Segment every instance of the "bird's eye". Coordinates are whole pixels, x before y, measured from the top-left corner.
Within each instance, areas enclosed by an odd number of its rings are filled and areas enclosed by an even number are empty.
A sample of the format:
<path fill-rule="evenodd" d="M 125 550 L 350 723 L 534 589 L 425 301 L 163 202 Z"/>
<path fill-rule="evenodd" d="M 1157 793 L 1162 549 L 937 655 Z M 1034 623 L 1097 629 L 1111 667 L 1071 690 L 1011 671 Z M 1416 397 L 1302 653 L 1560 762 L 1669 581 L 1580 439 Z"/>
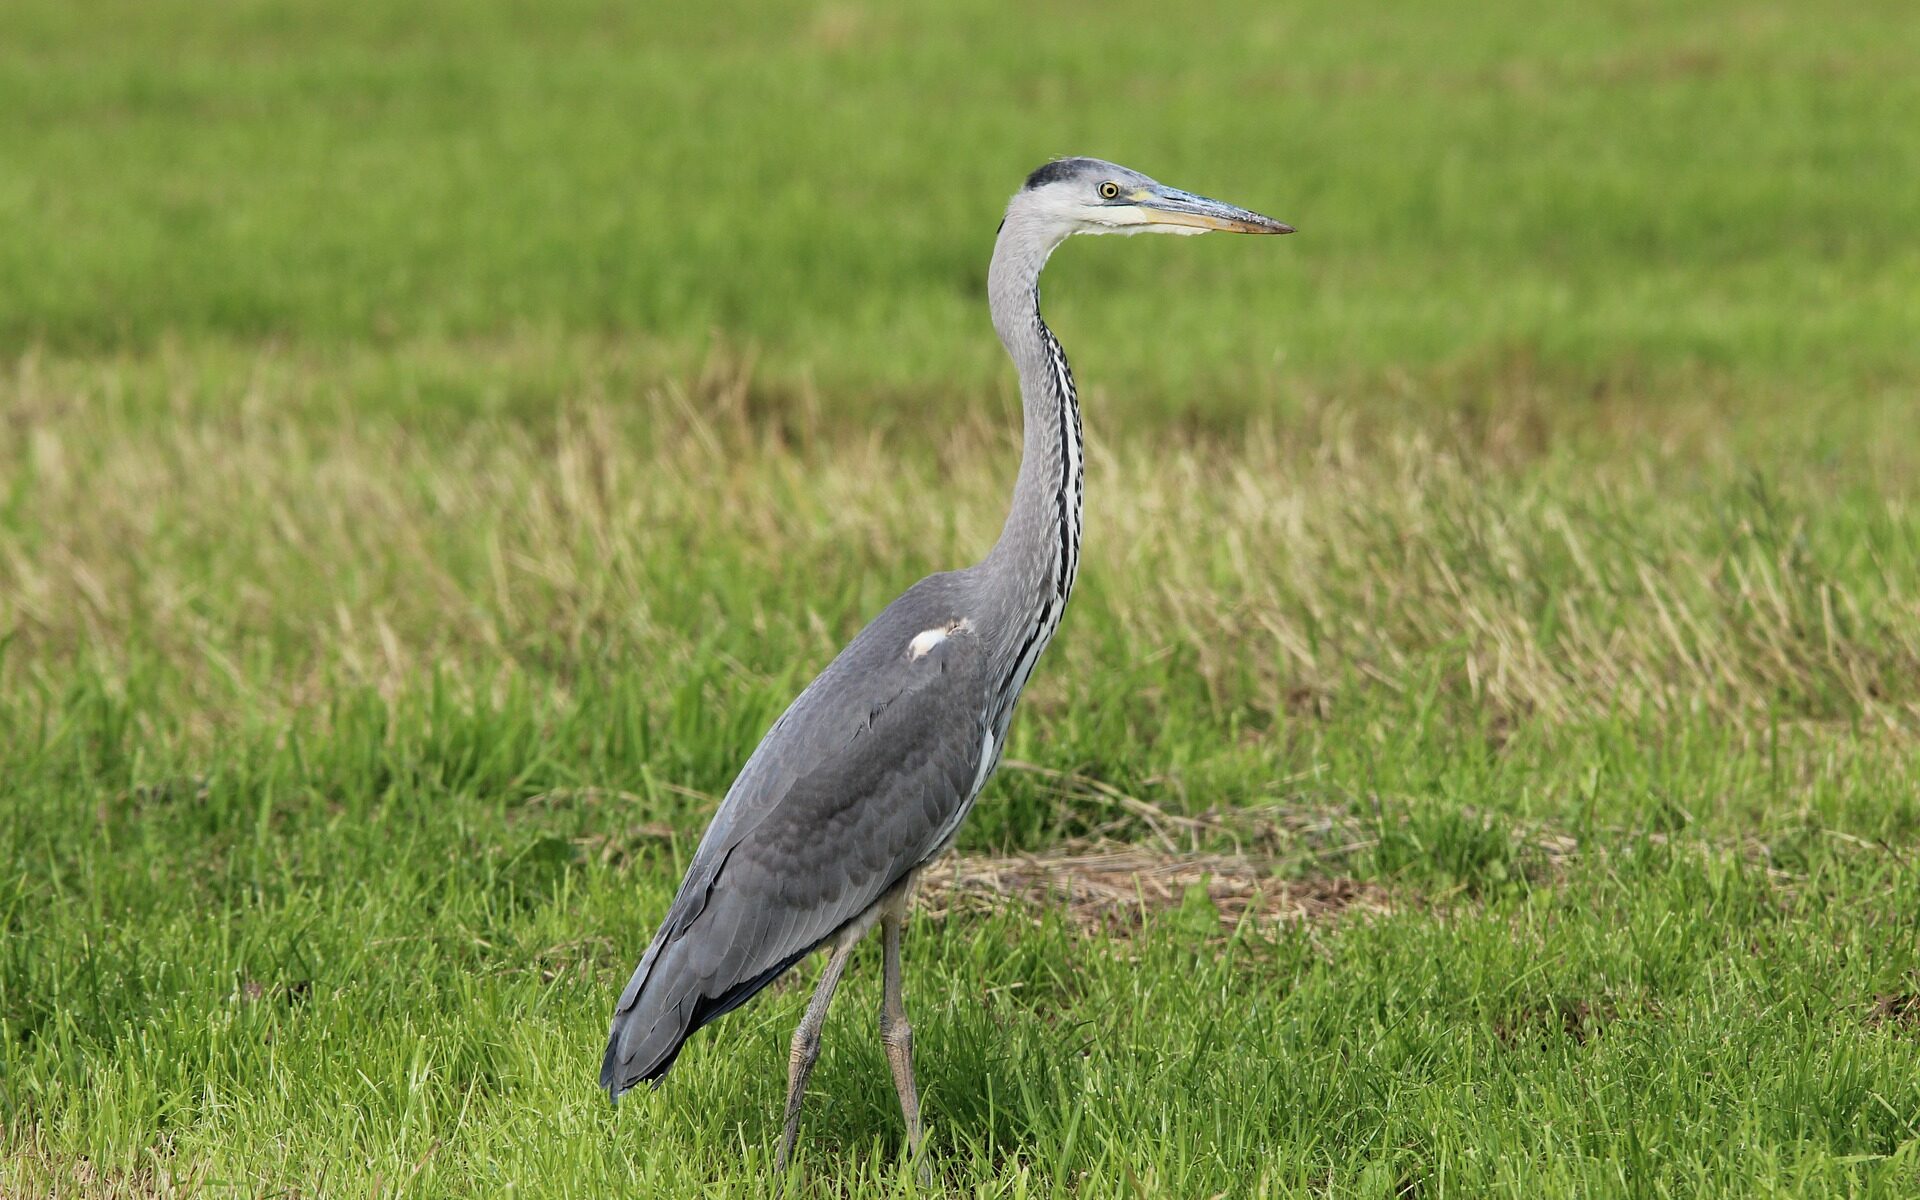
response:
<path fill-rule="evenodd" d="M 1099 184 L 1098 192 L 1101 198 L 1111 200 L 1118 197 L 1120 190 L 1116 183 L 1109 181 Z"/>

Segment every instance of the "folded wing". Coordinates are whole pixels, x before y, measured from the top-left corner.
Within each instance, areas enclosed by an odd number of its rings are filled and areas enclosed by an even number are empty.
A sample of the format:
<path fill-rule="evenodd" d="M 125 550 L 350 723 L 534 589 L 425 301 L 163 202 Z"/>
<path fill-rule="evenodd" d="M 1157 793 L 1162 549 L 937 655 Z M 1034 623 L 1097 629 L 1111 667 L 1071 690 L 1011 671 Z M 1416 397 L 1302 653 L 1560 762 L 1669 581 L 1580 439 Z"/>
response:
<path fill-rule="evenodd" d="M 875 621 L 801 694 L 759 745 L 722 803 L 697 852 L 671 908 L 617 1004 L 600 1079 L 611 1095 L 664 1075 L 690 1033 L 745 1001 L 876 903 L 942 846 L 974 798 L 989 751 L 986 742 L 987 654 L 969 626 L 915 588 Z"/>

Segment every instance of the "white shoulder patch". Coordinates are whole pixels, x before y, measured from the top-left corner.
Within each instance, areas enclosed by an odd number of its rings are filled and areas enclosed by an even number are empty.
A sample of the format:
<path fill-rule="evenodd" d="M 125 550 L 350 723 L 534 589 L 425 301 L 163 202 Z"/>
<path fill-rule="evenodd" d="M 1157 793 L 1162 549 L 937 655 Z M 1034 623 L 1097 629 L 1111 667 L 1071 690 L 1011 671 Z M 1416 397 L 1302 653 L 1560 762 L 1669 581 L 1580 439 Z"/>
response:
<path fill-rule="evenodd" d="M 923 657 L 934 648 L 946 640 L 949 632 L 941 626 L 920 632 L 910 642 L 908 648 L 910 658 L 917 659 Z"/>
<path fill-rule="evenodd" d="M 919 660 L 947 639 L 951 633 L 971 631 L 973 625 L 969 619 L 962 618 L 920 632 L 911 639 L 907 647 L 909 660 Z"/>

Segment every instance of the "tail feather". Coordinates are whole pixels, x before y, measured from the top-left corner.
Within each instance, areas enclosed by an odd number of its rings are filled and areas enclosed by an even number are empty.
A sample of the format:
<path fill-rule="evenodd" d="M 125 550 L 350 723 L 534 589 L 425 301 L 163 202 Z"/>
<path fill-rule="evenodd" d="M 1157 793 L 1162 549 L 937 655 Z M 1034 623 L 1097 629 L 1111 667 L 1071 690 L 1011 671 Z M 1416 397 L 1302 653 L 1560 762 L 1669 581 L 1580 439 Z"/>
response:
<path fill-rule="evenodd" d="M 655 1081 L 666 1072 L 691 1029 L 684 999 L 672 993 L 681 990 L 671 987 L 675 973 L 669 968 L 664 979 L 654 980 L 656 964 L 671 935 L 664 927 L 647 949 L 616 1005 L 600 1074 L 600 1084 L 613 1100 L 640 1081 Z"/>
<path fill-rule="evenodd" d="M 691 1022 L 684 1019 L 681 1008 L 676 1005 L 649 1023 L 630 1011 L 617 1014 L 613 1021 L 600 1073 L 600 1084 L 613 1100 L 640 1082 L 656 1083 L 671 1066 L 692 1029 Z"/>
<path fill-rule="evenodd" d="M 663 971 L 655 972 L 658 944 L 647 951 L 615 1010 L 600 1074 L 600 1085 L 616 1103 L 622 1093 L 642 1082 L 655 1084 L 666 1074 L 693 1033 L 746 1002 L 811 952 L 812 946 L 743 981 L 716 985 L 715 981 L 687 979 L 669 963 Z M 717 994 L 707 994 L 717 986 Z"/>

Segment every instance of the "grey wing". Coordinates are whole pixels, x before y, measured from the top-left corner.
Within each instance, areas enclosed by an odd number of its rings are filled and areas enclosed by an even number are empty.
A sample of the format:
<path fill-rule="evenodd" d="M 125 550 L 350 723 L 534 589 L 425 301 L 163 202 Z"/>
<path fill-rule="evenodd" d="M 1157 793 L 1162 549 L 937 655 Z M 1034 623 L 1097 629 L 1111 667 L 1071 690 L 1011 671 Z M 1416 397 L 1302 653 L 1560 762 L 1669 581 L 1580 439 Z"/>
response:
<path fill-rule="evenodd" d="M 949 839 L 992 763 L 986 740 L 987 655 L 971 628 L 957 628 L 922 653 L 909 647 L 909 628 L 924 624 L 882 616 L 802 694 L 761 743 L 717 812 L 665 920 L 617 1003 L 600 1082 L 613 1095 L 665 1073 L 690 1033 L 745 1001 L 877 902 Z"/>

